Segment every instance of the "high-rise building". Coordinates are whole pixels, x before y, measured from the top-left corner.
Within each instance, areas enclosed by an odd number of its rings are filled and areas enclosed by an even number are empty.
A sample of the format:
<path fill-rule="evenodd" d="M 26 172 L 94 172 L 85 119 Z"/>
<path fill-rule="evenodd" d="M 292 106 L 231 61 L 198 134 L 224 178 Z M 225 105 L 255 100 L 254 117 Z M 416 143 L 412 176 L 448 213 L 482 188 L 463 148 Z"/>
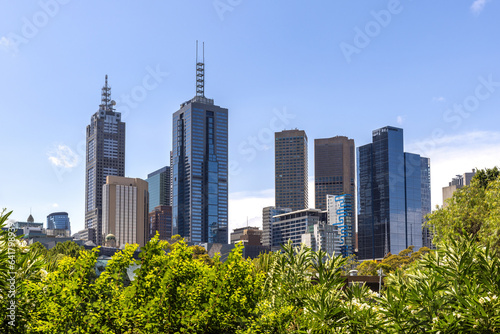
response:
<path fill-rule="evenodd" d="M 160 240 L 169 240 L 172 236 L 172 207 L 169 205 L 162 205 L 154 208 L 148 215 L 148 229 L 149 233 L 148 240 L 152 239 L 158 231 Z"/>
<path fill-rule="evenodd" d="M 421 190 L 422 210 L 423 224 L 426 220 L 425 216 L 432 212 L 431 197 L 431 191 L 430 184 L 431 180 L 430 171 L 430 159 L 428 158 L 421 157 Z M 435 248 L 432 242 L 433 237 L 433 233 L 431 228 L 427 227 L 423 227 L 422 232 L 422 239 L 423 237 L 422 245 L 429 248 Z"/>
<path fill-rule="evenodd" d="M 354 236 L 355 224 L 353 208 L 354 210 L 354 198 L 349 194 L 344 194 L 342 195 L 327 195 L 328 226 L 329 225 L 333 226 L 334 232 L 334 249 L 337 254 L 342 254 L 345 258 L 353 254 L 354 254 Z"/>
<path fill-rule="evenodd" d="M 422 183 L 422 161 L 419 155 L 404 152 L 403 137 L 403 129 L 389 126 L 372 131 L 372 137 L 373 143 L 358 147 L 358 255 L 360 259 L 381 259 L 388 253 L 396 254 L 410 246 L 414 246 L 416 250 L 422 247 L 422 223 L 423 219 L 422 208 L 422 192 L 431 186 L 425 179 Z"/>
<path fill-rule="evenodd" d="M 327 195 L 339 195 L 346 194 L 355 195 L 355 147 L 354 140 L 343 136 L 338 136 L 330 138 L 315 139 L 314 144 L 315 149 L 314 153 L 315 163 L 315 209 L 327 210 Z"/>
<path fill-rule="evenodd" d="M 442 188 L 443 200 L 443 206 L 446 207 L 447 205 L 447 200 L 453 196 L 453 194 L 456 190 L 461 188 L 465 186 L 469 186 L 472 179 L 475 175 L 477 170 L 473 169 L 472 168 L 472 172 L 467 172 L 461 175 L 456 175 L 449 184 L 449 186 L 445 187 Z"/>
<path fill-rule="evenodd" d="M 286 130 L 275 133 L 275 207 L 290 208 L 294 211 L 301 210 L 308 208 L 308 148 L 308 140 L 305 131 L 296 129 L 294 130 Z"/>
<path fill-rule="evenodd" d="M 143 247 L 149 239 L 148 226 L 148 183 L 142 179 L 113 176 L 108 176 L 106 184 L 102 186 L 103 190 L 103 205 L 102 209 L 103 223 L 102 231 L 105 237 L 111 234 L 115 237 L 116 245 L 121 248 L 126 244 L 136 243 Z"/>
<path fill-rule="evenodd" d="M 171 179 L 170 166 L 166 166 L 162 168 L 149 174 L 147 180 L 149 187 L 149 205 L 148 212 L 154 211 L 157 206 L 163 206 L 170 205 Z"/>
<path fill-rule="evenodd" d="M 54 212 L 56 213 L 52 213 L 47 216 L 47 229 L 54 230 L 58 229 L 59 230 L 66 230 L 70 231 L 70 220 L 67 212 Z"/>
<path fill-rule="evenodd" d="M 125 170 L 125 123 L 121 121 L 121 114 L 114 109 L 115 102 L 111 100 L 110 95 L 111 88 L 108 85 L 107 76 L 106 74 L 105 84 L 102 89 L 101 98 L 101 103 L 97 112 L 91 117 L 91 121 L 86 130 L 86 159 L 85 198 L 85 229 L 94 229 L 93 233 L 89 232 L 85 235 L 93 237 L 92 241 L 97 245 L 102 245 L 103 240 L 102 223 L 102 192 L 103 186 L 106 182 L 106 177 L 111 175 L 116 176 L 124 176 Z"/>
<path fill-rule="evenodd" d="M 277 220 L 273 217 L 281 214 L 293 211 L 289 208 L 279 208 L 272 206 L 263 208 L 263 223 L 262 246 L 272 246 L 272 224 Z"/>
<path fill-rule="evenodd" d="M 228 109 L 215 105 L 213 99 L 206 98 L 204 94 L 204 62 L 197 62 L 197 89 L 196 96 L 190 100 L 181 104 L 180 109 L 173 114 L 173 121 L 172 182 L 173 186 L 172 193 L 173 235 L 177 234 L 191 242 L 228 243 Z"/>

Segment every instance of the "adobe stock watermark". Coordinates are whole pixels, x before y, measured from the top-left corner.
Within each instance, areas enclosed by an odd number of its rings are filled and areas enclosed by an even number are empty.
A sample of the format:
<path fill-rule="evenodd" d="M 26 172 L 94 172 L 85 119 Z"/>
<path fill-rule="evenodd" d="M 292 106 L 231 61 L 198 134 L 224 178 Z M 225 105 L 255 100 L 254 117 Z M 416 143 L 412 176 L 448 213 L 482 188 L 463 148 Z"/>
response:
<path fill-rule="evenodd" d="M 49 24 L 50 20 L 58 15 L 62 7 L 72 1 L 70 0 L 42 0 L 38 1 L 40 9 L 32 15 L 28 17 L 25 16 L 21 18 L 22 25 L 19 33 L 11 32 L 0 38 L 0 45 L 14 53 L 19 52 L 19 46 L 27 44 L 39 34 L 41 30 Z"/>
<path fill-rule="evenodd" d="M 161 70 L 159 63 L 156 67 L 147 66 L 145 69 L 146 74 L 143 77 L 140 83 L 132 87 L 127 93 L 121 94 L 119 98 L 115 100 L 116 102 L 115 111 L 121 113 L 121 120 L 124 121 L 130 114 L 133 110 L 137 109 L 140 105 L 149 95 L 153 91 L 161 85 L 170 74 Z M 48 153 L 48 158 L 59 182 L 62 183 L 64 179 L 63 176 L 71 171 L 79 165 L 80 161 L 85 161 L 86 153 L 86 133 L 84 130 L 83 135 L 83 139 L 79 141 L 75 148 L 67 145 L 61 144 Z M 91 114 L 88 116 L 90 121 Z M 112 92 L 111 97 L 114 97 Z"/>
<path fill-rule="evenodd" d="M 248 163 L 254 161 L 257 156 L 259 151 L 264 151 L 269 149 L 274 142 L 274 133 L 282 130 L 297 116 L 294 114 L 288 113 L 286 108 L 284 106 L 282 110 L 274 109 L 273 112 L 273 117 L 269 120 L 269 124 L 267 127 L 261 128 L 257 134 L 249 136 L 242 142 L 238 146 L 238 152 L 241 158 L 242 158 Z M 241 173 L 242 167 L 239 161 L 229 161 L 229 175 L 237 175 Z"/>
<path fill-rule="evenodd" d="M 116 101 L 116 110 L 122 114 L 122 120 L 125 120 L 128 115 L 129 115 L 131 110 L 136 109 L 140 104 L 140 103 L 146 99 L 150 92 L 158 88 L 161 83 L 163 83 L 164 79 L 169 76 L 169 73 L 161 70 L 158 63 L 154 69 L 150 66 L 145 67 L 146 72 L 140 84 L 135 86 L 126 94 L 122 94 Z"/>
<path fill-rule="evenodd" d="M 473 93 L 464 98 L 461 103 L 456 103 L 451 107 L 445 110 L 443 114 L 443 121 L 447 123 L 452 123 L 452 128 L 455 129 L 459 128 L 463 121 L 471 116 L 475 112 L 477 112 L 483 102 L 490 98 L 500 87 L 500 81 L 494 81 L 492 73 L 486 77 L 480 76 L 478 78 L 478 83 L 474 89 Z M 445 137 L 445 131 L 439 127 L 432 130 L 431 139 L 423 143 L 416 144 L 417 146 L 426 156 L 430 156 L 432 152 L 436 149 L 438 142 Z"/>
<path fill-rule="evenodd" d="M 214 0 L 212 4 L 220 20 L 223 21 L 224 17 L 227 12 L 231 12 L 244 1 L 242 0 Z"/>
<path fill-rule="evenodd" d="M 384 28 L 388 27 L 392 21 L 393 17 L 400 14 L 403 10 L 403 6 L 399 0 L 389 0 L 387 7 L 388 8 L 377 11 L 372 10 L 370 13 L 373 19 L 369 21 L 361 28 L 355 25 L 354 30 L 355 34 L 352 43 L 342 42 L 339 45 L 341 51 L 347 63 L 351 64 L 353 55 L 361 54 L 362 50 L 369 46 L 372 40 L 381 34 Z"/>
<path fill-rule="evenodd" d="M 8 302 L 7 307 L 7 311 L 8 325 L 14 327 L 15 325 L 17 304 L 16 299 L 16 255 L 15 247 L 16 239 L 16 230 L 12 223 L 8 229 L 8 237 L 7 248 L 8 258 L 7 262 L 8 266 L 7 278 L 8 286 L 7 296 Z"/>

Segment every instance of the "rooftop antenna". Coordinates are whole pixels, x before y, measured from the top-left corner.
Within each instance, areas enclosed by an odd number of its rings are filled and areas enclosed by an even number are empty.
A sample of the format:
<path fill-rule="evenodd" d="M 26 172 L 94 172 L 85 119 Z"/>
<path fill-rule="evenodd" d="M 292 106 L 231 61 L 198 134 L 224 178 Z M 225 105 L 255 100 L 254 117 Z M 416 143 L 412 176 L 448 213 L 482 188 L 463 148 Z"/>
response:
<path fill-rule="evenodd" d="M 108 85 L 108 75 L 105 75 L 105 84 L 102 89 L 101 96 L 101 107 L 106 110 L 110 108 L 111 108 L 111 104 L 110 93 L 111 89 Z"/>
<path fill-rule="evenodd" d="M 205 97 L 204 92 L 204 80 L 205 82 L 204 73 L 204 41 L 203 43 L 202 60 L 200 63 L 198 60 L 198 41 L 196 41 L 196 96 Z"/>

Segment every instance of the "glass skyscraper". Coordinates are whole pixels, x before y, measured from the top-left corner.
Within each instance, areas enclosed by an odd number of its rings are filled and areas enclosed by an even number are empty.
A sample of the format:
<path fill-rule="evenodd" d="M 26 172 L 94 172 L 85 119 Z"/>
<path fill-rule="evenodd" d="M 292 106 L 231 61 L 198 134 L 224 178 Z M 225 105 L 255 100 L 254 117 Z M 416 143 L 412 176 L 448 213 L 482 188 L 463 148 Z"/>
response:
<path fill-rule="evenodd" d="M 105 80 L 105 85 L 102 89 L 101 98 L 101 103 L 97 112 L 92 115 L 90 124 L 86 129 L 86 148 L 85 207 L 85 234 L 92 237 L 92 241 L 97 245 L 102 245 L 103 238 L 102 231 L 102 207 L 103 185 L 106 184 L 106 177 L 110 175 L 123 177 L 125 172 L 125 123 L 121 121 L 121 114 L 114 109 L 115 102 L 110 99 L 110 93 L 111 89 L 108 85 L 107 74 Z"/>
<path fill-rule="evenodd" d="M 149 205 L 148 212 L 154 211 L 157 206 L 163 206 L 170 205 L 170 195 L 171 179 L 170 181 L 171 174 L 169 165 L 149 174 L 147 180 L 149 187 Z"/>
<path fill-rule="evenodd" d="M 47 229 L 62 229 L 71 231 L 70 230 L 70 221 L 67 212 L 54 212 L 56 213 L 52 213 L 47 216 Z"/>
<path fill-rule="evenodd" d="M 205 98 L 202 91 L 197 96 L 181 105 L 180 109 L 173 114 L 172 184 L 172 235 L 177 234 L 191 242 L 228 243 L 228 110 L 215 105 L 212 99 Z"/>
<path fill-rule="evenodd" d="M 418 154 L 404 153 L 403 140 L 403 129 L 389 126 L 372 131 L 372 143 L 359 147 L 357 152 L 358 156 L 358 255 L 359 259 L 375 259 L 382 258 L 389 252 L 396 254 L 412 245 L 418 250 L 422 245 L 423 194 L 430 199 L 430 181 L 422 179 L 422 159 Z M 426 162 L 429 167 L 429 161 L 426 157 Z"/>

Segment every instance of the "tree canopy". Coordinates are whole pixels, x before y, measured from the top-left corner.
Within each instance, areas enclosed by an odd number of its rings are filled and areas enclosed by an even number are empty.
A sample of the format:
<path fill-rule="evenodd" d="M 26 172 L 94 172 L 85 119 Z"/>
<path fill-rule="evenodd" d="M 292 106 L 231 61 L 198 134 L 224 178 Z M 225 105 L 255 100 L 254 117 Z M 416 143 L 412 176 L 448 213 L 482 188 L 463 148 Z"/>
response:
<path fill-rule="evenodd" d="M 428 215 L 427 226 L 434 231 L 434 241 L 438 242 L 442 240 L 456 240 L 459 236 L 474 237 L 477 242 L 484 246 L 490 245 L 498 250 L 500 247 L 500 172 L 497 167 L 492 169 L 478 170 L 476 174 L 471 180 L 471 184 L 456 190 L 445 206 Z"/>

